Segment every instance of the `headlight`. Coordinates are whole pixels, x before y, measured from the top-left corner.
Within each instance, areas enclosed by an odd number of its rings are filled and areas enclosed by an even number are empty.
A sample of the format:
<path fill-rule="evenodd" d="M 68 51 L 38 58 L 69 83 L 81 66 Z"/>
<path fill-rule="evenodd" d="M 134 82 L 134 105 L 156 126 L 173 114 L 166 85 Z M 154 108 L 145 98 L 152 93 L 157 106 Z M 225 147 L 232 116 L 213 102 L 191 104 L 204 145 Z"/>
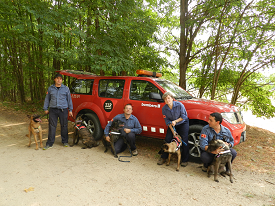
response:
<path fill-rule="evenodd" d="M 243 122 L 242 116 L 241 116 L 240 112 L 235 112 L 237 113 L 231 112 L 227 113 L 221 113 L 222 117 L 227 121 L 232 124 L 242 124 Z"/>

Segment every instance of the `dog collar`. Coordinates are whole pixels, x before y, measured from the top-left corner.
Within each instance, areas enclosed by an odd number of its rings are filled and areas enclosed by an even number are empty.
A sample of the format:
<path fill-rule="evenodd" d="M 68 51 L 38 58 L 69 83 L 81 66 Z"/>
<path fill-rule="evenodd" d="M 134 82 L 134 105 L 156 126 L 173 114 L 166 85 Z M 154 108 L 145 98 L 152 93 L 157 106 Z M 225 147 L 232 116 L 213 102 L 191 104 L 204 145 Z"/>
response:
<path fill-rule="evenodd" d="M 226 151 L 221 152 L 217 154 L 216 153 L 216 158 L 223 154 L 227 153 L 231 153 L 231 151 L 230 150 L 226 150 Z"/>
<path fill-rule="evenodd" d="M 174 141 L 178 144 L 177 145 L 176 151 L 180 148 L 182 141 L 181 143 L 180 139 L 176 136 L 175 135 L 171 142 Z"/>
<path fill-rule="evenodd" d="M 36 128 L 33 127 L 33 129 L 39 129 L 40 127 L 40 126 Z"/>
<path fill-rule="evenodd" d="M 122 133 L 114 132 L 109 132 L 109 134 L 120 135 Z"/>

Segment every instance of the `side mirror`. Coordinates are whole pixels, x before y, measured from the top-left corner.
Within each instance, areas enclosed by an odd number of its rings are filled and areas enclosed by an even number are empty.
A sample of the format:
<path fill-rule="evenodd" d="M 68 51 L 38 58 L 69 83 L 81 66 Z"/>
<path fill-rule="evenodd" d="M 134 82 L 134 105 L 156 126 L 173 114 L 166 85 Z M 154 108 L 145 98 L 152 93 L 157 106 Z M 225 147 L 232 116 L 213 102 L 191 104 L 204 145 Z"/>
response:
<path fill-rule="evenodd" d="M 149 94 L 149 98 L 155 100 L 159 102 L 163 102 L 163 99 L 162 99 L 160 94 L 158 93 L 150 92 Z"/>

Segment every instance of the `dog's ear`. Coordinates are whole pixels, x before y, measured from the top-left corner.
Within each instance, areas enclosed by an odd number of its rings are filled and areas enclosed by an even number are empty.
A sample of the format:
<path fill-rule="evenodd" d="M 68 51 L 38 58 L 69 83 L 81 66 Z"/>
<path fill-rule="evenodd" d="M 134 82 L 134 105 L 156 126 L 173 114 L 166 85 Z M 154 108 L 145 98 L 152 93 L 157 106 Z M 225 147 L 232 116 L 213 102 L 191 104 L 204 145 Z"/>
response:
<path fill-rule="evenodd" d="M 27 115 L 28 118 L 31 118 L 31 115 Z"/>
<path fill-rule="evenodd" d="M 215 136 L 214 134 L 213 139 L 216 140 L 216 135 Z"/>

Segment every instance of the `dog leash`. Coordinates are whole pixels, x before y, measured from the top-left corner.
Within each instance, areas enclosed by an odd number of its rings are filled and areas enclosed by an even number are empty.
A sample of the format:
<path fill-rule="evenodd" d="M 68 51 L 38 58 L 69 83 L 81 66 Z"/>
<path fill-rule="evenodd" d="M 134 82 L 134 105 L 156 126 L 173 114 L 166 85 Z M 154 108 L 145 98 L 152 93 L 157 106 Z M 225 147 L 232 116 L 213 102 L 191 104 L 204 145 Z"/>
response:
<path fill-rule="evenodd" d="M 127 146 L 131 155 L 132 156 L 120 156 L 119 155 L 118 160 L 121 162 L 131 162 L 127 160 L 127 161 L 126 160 L 122 160 L 119 158 L 124 157 L 125 157 L 129 158 L 133 156 L 132 153 L 131 149 Z"/>
<path fill-rule="evenodd" d="M 172 127 L 172 125 L 170 121 L 169 124 L 170 122 L 169 127 L 171 130 L 175 139 L 177 139 L 178 132 L 177 134 L 175 127 Z M 186 146 L 187 146 L 187 143 L 183 142 L 185 141 L 180 141 Z"/>

